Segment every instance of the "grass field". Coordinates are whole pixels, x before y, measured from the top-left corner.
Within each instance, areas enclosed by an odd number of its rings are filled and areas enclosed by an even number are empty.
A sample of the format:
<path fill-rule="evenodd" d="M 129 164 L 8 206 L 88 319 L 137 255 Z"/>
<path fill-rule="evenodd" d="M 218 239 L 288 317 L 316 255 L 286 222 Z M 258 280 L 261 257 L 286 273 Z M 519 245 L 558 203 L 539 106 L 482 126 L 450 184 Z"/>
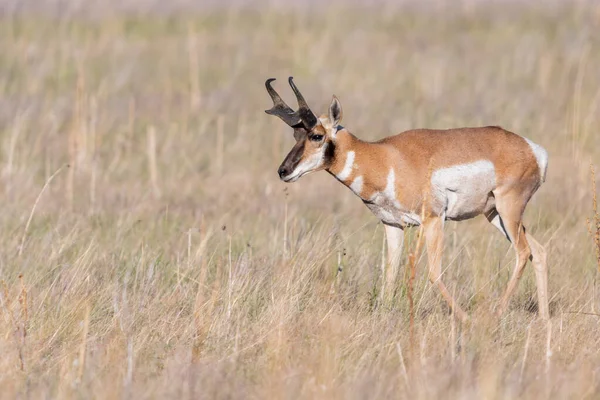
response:
<path fill-rule="evenodd" d="M 594 244 L 591 164 L 600 167 L 600 5 L 591 1 L 538 3 L 467 1 L 420 4 L 336 6 L 182 7 L 169 10 L 101 8 L 93 12 L 27 8 L 0 14 L 0 398 L 225 398 L 600 399 L 600 244 Z M 289 127 L 263 112 L 272 105 L 263 85 L 266 78 L 279 77 L 276 88 L 294 105 L 284 80 L 292 74 L 314 111 L 323 112 L 335 92 L 344 107 L 344 126 L 363 139 L 375 139 L 415 127 L 442 128 L 499 124 L 544 146 L 551 156 L 548 177 L 524 215 L 528 230 L 548 249 L 551 320 L 548 325 L 538 318 L 533 268 L 528 267 L 508 310 L 500 321 L 490 314 L 505 287 L 515 259 L 508 242 L 482 218 L 446 225 L 445 281 L 473 320 L 463 327 L 452 318 L 441 296 L 427 281 L 425 257 L 421 253 L 415 282 L 413 338 L 410 334 L 406 268 L 402 266 L 394 303 L 378 302 L 384 229 L 356 197 L 324 172 L 285 185 L 275 171 L 294 142 Z M 415 246 L 416 230 L 409 231 L 404 256 Z"/>

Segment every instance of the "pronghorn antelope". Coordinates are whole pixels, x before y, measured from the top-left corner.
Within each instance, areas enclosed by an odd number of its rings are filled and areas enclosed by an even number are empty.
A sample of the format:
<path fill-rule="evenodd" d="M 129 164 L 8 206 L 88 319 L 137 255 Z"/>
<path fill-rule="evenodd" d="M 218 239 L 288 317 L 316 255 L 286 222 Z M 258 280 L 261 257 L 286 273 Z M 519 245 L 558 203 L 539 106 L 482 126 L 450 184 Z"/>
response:
<path fill-rule="evenodd" d="M 289 83 L 298 101 L 299 108 L 296 112 L 285 103 L 270 84 L 276 79 L 267 79 L 265 86 L 275 105 L 265 113 L 279 117 L 294 130 L 295 145 L 279 167 L 278 173 L 283 182 L 293 182 L 311 172 L 325 170 L 351 189 L 384 224 L 388 249 L 387 258 L 388 266 L 383 286 L 389 286 L 395 280 L 406 226 L 422 225 L 427 248 L 430 280 L 436 285 L 455 314 L 463 321 L 468 318 L 446 287 L 442 279 L 443 228 L 445 220 L 466 220 L 482 214 L 512 243 L 516 253 L 516 264 L 497 310 L 499 316 L 505 310 L 525 267 L 528 258 L 532 260 L 536 278 L 539 312 L 542 318 L 548 319 L 547 269 L 545 249 L 524 229 L 522 218 L 527 203 L 545 179 L 548 160 L 547 152 L 540 146 L 516 134 L 495 126 L 441 130 L 423 129 L 411 130 L 373 142 L 362 141 L 340 125 L 342 109 L 339 101 L 334 95 L 327 114 L 318 117 L 312 112 L 290 76 Z"/>

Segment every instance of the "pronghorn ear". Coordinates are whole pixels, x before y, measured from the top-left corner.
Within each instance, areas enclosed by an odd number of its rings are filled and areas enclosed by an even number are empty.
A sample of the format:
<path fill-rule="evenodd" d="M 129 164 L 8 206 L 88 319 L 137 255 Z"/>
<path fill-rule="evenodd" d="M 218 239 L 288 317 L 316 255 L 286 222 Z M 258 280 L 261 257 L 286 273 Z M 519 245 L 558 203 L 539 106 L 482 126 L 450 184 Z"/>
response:
<path fill-rule="evenodd" d="M 329 108 L 329 120 L 332 126 L 332 128 L 336 128 L 341 120 L 343 115 L 342 107 L 341 106 L 340 102 L 336 96 L 334 95 L 332 99 L 332 101 Z"/>

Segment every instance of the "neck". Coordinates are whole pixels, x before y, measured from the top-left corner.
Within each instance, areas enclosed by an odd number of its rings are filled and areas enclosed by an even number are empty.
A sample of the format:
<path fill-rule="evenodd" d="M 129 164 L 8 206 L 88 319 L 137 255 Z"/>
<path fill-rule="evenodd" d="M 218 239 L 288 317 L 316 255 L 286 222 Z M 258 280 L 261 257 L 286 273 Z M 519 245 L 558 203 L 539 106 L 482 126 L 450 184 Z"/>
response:
<path fill-rule="evenodd" d="M 344 181 L 351 176 L 351 170 L 355 168 L 353 160 L 356 160 L 356 153 L 358 149 L 363 142 L 345 129 L 341 129 L 336 134 L 336 139 L 329 145 L 334 147 L 330 164 L 327 171 L 342 181 Z"/>
<path fill-rule="evenodd" d="M 372 145 L 357 138 L 345 129 L 342 129 L 337 132 L 335 140 L 333 143 L 334 149 L 331 164 L 326 170 L 331 174 L 361 197 L 365 184 L 365 176 L 363 176 L 361 165 L 363 161 L 361 156 L 369 151 L 365 148 Z"/>
<path fill-rule="evenodd" d="M 370 201 L 378 193 L 384 193 L 392 199 L 396 199 L 396 172 L 394 168 L 384 166 L 393 164 L 389 154 L 384 147 L 376 143 L 370 143 L 362 141 L 343 128 L 336 135 L 332 160 L 327 171 L 365 201 Z"/>

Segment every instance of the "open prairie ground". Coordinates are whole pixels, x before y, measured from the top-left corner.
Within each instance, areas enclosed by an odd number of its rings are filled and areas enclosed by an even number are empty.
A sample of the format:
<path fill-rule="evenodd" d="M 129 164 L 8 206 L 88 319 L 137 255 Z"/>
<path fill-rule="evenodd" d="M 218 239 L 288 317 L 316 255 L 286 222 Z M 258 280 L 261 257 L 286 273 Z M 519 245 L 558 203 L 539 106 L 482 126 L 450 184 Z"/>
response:
<path fill-rule="evenodd" d="M 129 0 L 66 10 L 53 3 L 37 9 L 33 0 L 18 8 L 5 2 L 0 19 L 0 398 L 227 398 L 600 399 L 600 263 L 594 239 L 591 163 L 600 168 L 600 5 L 596 2 L 450 2 L 332 5 L 184 5 L 160 10 Z M 265 78 L 277 77 L 276 87 L 291 104 L 295 104 L 285 79 L 292 74 L 314 111 L 324 112 L 334 92 L 344 105 L 344 127 L 370 141 L 414 127 L 442 128 L 498 124 L 546 147 L 551 158 L 546 182 L 535 195 L 525 214 L 527 229 L 548 249 L 551 320 L 548 325 L 538 318 L 533 268 L 528 266 L 507 312 L 499 321 L 492 314 L 513 268 L 514 254 L 507 241 L 482 218 L 446 225 L 444 280 L 472 318 L 466 327 L 456 323 L 438 292 L 427 280 L 425 254 L 419 254 L 410 310 L 407 254 L 414 252 L 418 229 L 409 230 L 393 301 L 379 301 L 384 229 L 355 196 L 325 172 L 308 176 L 293 185 L 280 182 L 275 170 L 293 144 L 291 128 L 262 112 L 272 104 L 264 88 Z"/>

